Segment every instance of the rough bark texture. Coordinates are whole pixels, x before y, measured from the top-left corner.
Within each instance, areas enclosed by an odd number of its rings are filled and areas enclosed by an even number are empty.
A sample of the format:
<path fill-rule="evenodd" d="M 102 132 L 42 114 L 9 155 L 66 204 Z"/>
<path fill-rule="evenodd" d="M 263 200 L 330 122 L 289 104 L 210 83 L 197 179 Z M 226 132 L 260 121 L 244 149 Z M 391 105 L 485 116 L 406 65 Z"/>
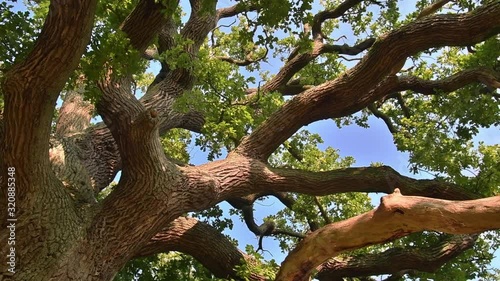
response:
<path fill-rule="evenodd" d="M 474 235 L 458 235 L 445 238 L 436 245 L 422 249 L 412 249 L 396 248 L 390 249 L 379 254 L 372 254 L 359 257 L 335 258 L 327 261 L 317 268 L 319 272 L 315 277 L 320 280 L 343 280 L 344 277 L 349 277 L 368 276 L 386 274 L 392 274 L 407 270 L 416 270 L 424 272 L 434 272 L 453 257 L 457 256 L 473 246 L 477 237 Z"/>
<path fill-rule="evenodd" d="M 251 257 L 240 251 L 223 235 L 209 225 L 192 218 L 180 217 L 169 224 L 167 228 L 156 234 L 135 256 L 148 256 L 154 254 L 163 252 L 176 251 L 190 255 L 196 259 L 211 271 L 216 277 L 239 279 L 239 276 L 235 273 L 235 268 L 244 262 L 251 263 L 257 263 Z M 251 280 L 264 280 L 264 278 L 256 274 L 251 276 Z"/>
<path fill-rule="evenodd" d="M 460 202 L 419 197 L 402 196 L 398 188 L 394 193 L 383 197 L 380 205 L 377 209 L 341 222 L 330 224 L 306 237 L 287 257 L 283 263 L 276 280 L 306 280 L 315 268 L 330 257 L 342 252 L 366 246 L 386 242 L 416 232 L 424 230 L 432 230 L 455 234 L 471 234 L 480 232 L 486 229 L 500 229 L 500 196 Z"/>
<path fill-rule="evenodd" d="M 75 68 L 89 40 L 97 1 L 53 1 L 51 5 L 44 25 L 33 49 L 24 61 L 18 64 L 6 73 L 2 86 L 5 97 L 4 130 L 2 149 L 4 161 L 1 176 L 6 177 L 6 167 L 15 167 L 16 199 L 16 254 L 17 258 L 15 280 L 47 280 L 51 278 L 66 280 L 74 279 L 74 273 L 63 264 L 68 262 L 67 252 L 78 243 L 85 233 L 86 220 L 90 213 L 87 205 L 76 206 L 69 192 L 51 170 L 48 153 L 51 124 L 56 101 L 64 85 Z M 9 247 L 5 247 L 9 233 L 2 231 L 0 238 L 2 245 L 1 255 L 5 257 Z M 89 268 L 81 267 L 85 275 L 83 280 L 91 278 Z M 6 187 L 2 185 L 2 200 L 6 200 Z M 6 215 L 2 215 L 2 229 L 6 229 Z M 6 263 L 2 263 L 2 273 L 9 274 L 6 270 Z"/>
<path fill-rule="evenodd" d="M 26 58 L 6 73 L 2 85 L 2 92 L 5 96 L 5 110 L 0 117 L 2 207 L 7 205 L 7 167 L 15 167 L 16 199 L 16 274 L 9 273 L 3 261 L 1 265 L 2 279 L 20 280 L 111 280 L 122 266 L 132 258 L 169 251 L 180 251 L 193 256 L 218 276 L 236 278 L 235 266 L 242 262 L 255 263 L 250 257 L 241 252 L 212 227 L 190 218 L 180 217 L 188 212 L 204 210 L 226 199 L 239 209 L 247 208 L 261 195 L 274 195 L 292 209 L 294 203 L 286 199 L 286 192 L 296 192 L 319 196 L 347 192 L 375 192 L 394 193 L 384 198 L 377 209 L 345 221 L 328 225 L 308 235 L 283 263 L 277 280 L 305 280 L 316 267 L 341 252 L 391 240 L 416 231 L 433 230 L 459 234 L 470 234 L 500 227 L 500 197 L 477 199 L 457 185 L 435 180 L 416 180 L 401 175 L 389 167 L 352 168 L 321 172 L 273 168 L 266 162 L 269 155 L 301 127 L 317 120 L 344 116 L 358 111 L 401 90 L 409 89 L 430 95 L 438 90 L 449 92 L 475 81 L 494 88 L 499 88 L 499 75 L 495 71 L 480 68 L 462 72 L 440 81 L 423 81 L 416 78 L 393 75 L 408 56 L 432 47 L 448 46 L 466 46 L 483 41 L 500 32 L 500 1 L 492 2 L 468 14 L 427 16 L 376 39 L 369 38 L 354 46 L 325 45 L 321 27 L 326 20 L 338 17 L 362 1 L 346 1 L 334 9 L 321 12 L 314 17 L 312 50 L 294 53 L 275 76 L 263 85 L 262 92 L 275 91 L 296 95 L 240 143 L 225 159 L 198 166 L 177 166 L 165 155 L 158 136 L 173 128 L 183 128 L 199 132 L 204 122 L 201 112 L 177 112 L 173 106 L 175 100 L 194 85 L 196 78 L 190 69 L 178 68 L 172 70 L 166 62 L 145 95 L 138 101 L 131 92 L 132 80 L 128 77 L 116 77 L 111 67 L 106 66 L 106 75 L 96 83 L 103 94 L 95 109 L 103 119 L 103 123 L 91 126 L 89 122 L 94 106 L 81 99 L 82 88 L 66 94 L 54 134 L 51 136 L 51 124 L 56 101 L 71 73 L 75 70 L 89 40 L 97 0 L 65 1 L 54 0 L 35 46 Z M 182 50 L 192 58 L 196 57 L 204 40 L 220 19 L 260 8 L 238 5 L 217 10 L 215 1 L 202 5 L 202 1 L 192 0 L 190 18 L 180 31 L 171 18 L 178 1 L 141 0 L 121 26 L 133 46 L 148 58 L 152 57 L 148 49 L 154 37 L 158 35 L 159 53 L 174 48 L 174 35 L 192 41 Z M 356 54 L 369 50 L 361 62 L 338 78 L 316 86 L 298 85 L 289 79 L 317 57 L 328 52 Z M 434 255 L 436 259 L 448 260 L 471 245 L 471 237 L 462 237 L 452 250 Z M 406 270 L 413 267 L 404 264 L 385 272 L 365 261 L 366 271 L 358 271 L 358 276 Z M 109 185 L 118 171 L 123 171 L 120 181 L 103 201 L 97 201 L 98 194 Z M 9 251 L 7 244 L 10 234 L 2 231 L 0 256 L 5 257 Z M 336 265 L 326 263 L 321 267 L 326 280 Z M 8 226 L 7 215 L 2 210 L 2 229 Z M 251 280 L 264 280 L 262 276 L 253 273 Z M 252 95 L 256 90 L 246 89 Z M 341 267 L 347 271 L 349 264 Z"/>

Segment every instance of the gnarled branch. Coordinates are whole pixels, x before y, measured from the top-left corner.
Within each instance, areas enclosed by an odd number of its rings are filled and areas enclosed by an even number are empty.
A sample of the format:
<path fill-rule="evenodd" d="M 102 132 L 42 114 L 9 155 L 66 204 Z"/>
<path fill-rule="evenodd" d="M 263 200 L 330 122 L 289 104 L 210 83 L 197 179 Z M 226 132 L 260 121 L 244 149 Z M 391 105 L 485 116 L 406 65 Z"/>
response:
<path fill-rule="evenodd" d="M 436 180 L 416 180 L 401 175 L 391 168 L 386 166 L 379 167 L 349 168 L 323 172 L 314 172 L 298 170 L 270 168 L 264 163 L 257 160 L 240 156 L 233 153 L 224 160 L 217 161 L 194 167 L 184 167 L 180 168 L 188 180 L 191 188 L 182 195 L 185 205 L 185 211 L 192 211 L 201 210 L 216 202 L 246 195 L 252 193 L 258 194 L 264 192 L 295 192 L 319 196 L 347 192 L 376 192 L 391 193 L 397 185 L 407 194 L 456 200 L 464 200 L 476 197 L 456 185 Z M 204 204 L 200 204 L 199 196 L 211 199 L 206 200 Z"/>
<path fill-rule="evenodd" d="M 177 0 L 167 1 L 166 7 L 161 2 L 153 0 L 140 0 L 136 7 L 134 9 L 121 25 L 121 30 L 126 33 L 133 47 L 141 52 L 145 50 L 164 24 L 175 10 L 178 4 Z M 170 15 L 165 15 L 164 10 L 171 11 Z"/>
<path fill-rule="evenodd" d="M 380 206 L 376 209 L 344 221 L 328 225 L 306 237 L 288 256 L 283 263 L 276 280 L 305 280 L 311 273 L 314 268 L 329 258 L 333 257 L 342 252 L 388 241 L 416 232 L 426 230 L 438 231 L 455 234 L 471 234 L 500 228 L 500 196 L 461 202 L 410 196 L 402 196 L 397 188 L 394 193 L 382 198 Z M 321 239 L 321 243 L 316 242 Z"/>

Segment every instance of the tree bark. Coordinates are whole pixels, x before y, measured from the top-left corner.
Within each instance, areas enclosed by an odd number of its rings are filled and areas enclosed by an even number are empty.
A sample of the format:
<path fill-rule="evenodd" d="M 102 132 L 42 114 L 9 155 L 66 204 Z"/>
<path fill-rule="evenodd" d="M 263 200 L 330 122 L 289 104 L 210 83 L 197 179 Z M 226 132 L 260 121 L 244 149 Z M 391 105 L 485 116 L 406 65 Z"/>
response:
<path fill-rule="evenodd" d="M 355 67 L 333 81 L 305 89 L 248 136 L 226 159 L 194 167 L 178 167 L 165 156 L 159 140 L 159 134 L 176 126 L 199 131 L 204 118 L 196 113 L 181 114 L 172 109 L 173 102 L 185 91 L 192 88 L 196 78 L 190 70 L 180 68 L 170 71 L 139 101 L 131 94 L 129 79 L 114 76 L 111 67 L 98 85 L 103 95 L 96 107 L 105 123 L 88 128 L 91 108 L 75 93 L 68 94 L 52 137 L 51 124 L 56 101 L 70 75 L 75 68 L 89 40 L 97 0 L 66 1 L 52 0 L 43 29 L 33 49 L 25 59 L 6 73 L 2 85 L 5 96 L 5 110 L 0 119 L 2 207 L 7 199 L 8 167 L 15 169 L 16 197 L 16 245 L 16 273 L 13 277 L 2 262 L 1 271 L 5 279 L 28 280 L 111 280 L 119 269 L 133 257 L 171 250 L 182 250 L 202 260 L 203 251 L 196 252 L 197 244 L 182 240 L 201 228 L 215 240 L 221 261 L 201 260 L 219 276 L 235 277 L 234 266 L 240 258 L 252 263 L 249 257 L 239 252 L 206 226 L 180 216 L 188 212 L 206 209 L 222 201 L 254 194 L 276 194 L 280 192 L 297 192 L 315 195 L 323 195 L 344 192 L 393 192 L 397 186 L 406 194 L 460 200 L 474 197 L 456 185 L 432 180 L 415 180 L 402 176 L 388 167 L 353 168 L 323 172 L 271 168 L 266 161 L 271 153 L 302 126 L 323 118 L 338 117 L 353 113 L 386 96 L 389 91 L 403 87 L 431 94 L 438 88 L 450 89 L 452 83 L 467 83 L 478 80 L 494 87 L 498 87 L 498 77 L 488 72 L 470 72 L 437 83 L 394 77 L 390 66 L 398 65 L 410 55 L 431 47 L 474 44 L 498 33 L 500 26 L 500 3 L 493 2 L 466 15 L 447 15 L 427 17 L 375 40 L 369 39 L 353 47 L 322 45 L 321 24 L 327 19 L 339 16 L 360 1 L 348 1 L 338 9 L 321 13 L 316 17 L 314 33 L 318 40 L 312 52 L 298 55 L 288 61 L 277 76 L 268 82 L 265 90 L 278 90 L 285 87 L 294 74 L 323 52 L 339 52 L 356 53 L 370 48 L 369 54 Z M 309 235 L 284 262 L 277 280 L 304 280 L 318 264 L 340 252 L 390 240 L 412 232 L 428 229 L 456 233 L 470 233 L 499 227 L 499 197 L 460 202 L 399 195 L 397 191 L 384 199 L 378 209 L 345 221 L 329 225 Z M 142 53 L 160 30 L 161 49 L 171 49 L 170 32 L 176 31 L 169 18 L 162 14 L 163 5 L 149 0 L 141 0 L 121 28 L 130 37 L 132 45 Z M 194 58 L 207 35 L 221 18 L 242 12 L 241 6 L 217 10 L 214 1 L 206 12 L 200 0 L 191 0 L 191 17 L 178 35 L 193 42 L 182 50 Z M 122 177 L 109 196 L 99 203 L 95 197 L 111 182 L 118 170 L 122 170 Z M 7 246 L 10 233 L 1 232 L 0 243 Z M 7 214 L 2 213 L 2 228 L 7 228 Z M 5 257 L 11 250 L 2 246 L 0 254 Z M 326 242 L 333 247 L 318 248 Z M 178 1 L 166 1 L 175 7 Z M 252 278 L 261 280 L 256 273 Z"/>
<path fill-rule="evenodd" d="M 65 267 L 61 267 L 67 260 L 67 252 L 77 244 L 79 239 L 85 234 L 85 217 L 90 211 L 87 205 L 76 207 L 70 194 L 51 169 L 49 162 L 49 142 L 51 126 L 56 100 L 73 70 L 74 70 L 89 40 L 97 1 L 93 0 L 71 1 L 63 1 L 53 0 L 51 4 L 43 27 L 33 49 L 23 61 L 16 65 L 6 73 L 2 85 L 2 91 L 5 97 L 4 130 L 1 149 L 3 158 L 2 177 L 6 179 L 7 166 L 15 170 L 15 175 L 10 176 L 15 179 L 15 210 L 9 218 L 15 218 L 15 253 L 16 259 L 15 268 L 7 272 L 6 263 L 1 262 L 1 272 L 7 278 L 15 271 L 14 279 L 19 280 L 70 280 L 74 277 Z M 12 253 L 10 247 L 6 247 L 10 233 L 2 231 L 0 235 L 1 248 L 0 253 L 3 258 Z M 2 203 L 6 201 L 7 194 L 6 181 L 2 180 Z M 2 211 L 2 229 L 6 229 L 7 215 Z M 89 271 L 83 268 L 87 279 L 92 275 Z"/>
<path fill-rule="evenodd" d="M 327 259 L 342 252 L 389 241 L 423 230 L 439 231 L 454 234 L 472 234 L 488 230 L 500 228 L 500 196 L 461 202 L 410 196 L 402 196 L 397 188 L 394 193 L 383 197 L 378 208 L 369 212 L 344 221 L 328 225 L 311 234 L 306 238 L 290 253 L 282 264 L 276 281 L 292 281 L 307 280 L 313 270 Z"/>

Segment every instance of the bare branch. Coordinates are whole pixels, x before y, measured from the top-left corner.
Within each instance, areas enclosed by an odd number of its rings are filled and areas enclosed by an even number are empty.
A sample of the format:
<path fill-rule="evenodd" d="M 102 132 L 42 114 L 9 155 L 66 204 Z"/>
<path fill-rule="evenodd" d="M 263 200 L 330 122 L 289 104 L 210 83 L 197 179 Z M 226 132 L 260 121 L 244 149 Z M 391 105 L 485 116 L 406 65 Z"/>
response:
<path fill-rule="evenodd" d="M 320 40 L 326 37 L 324 35 L 322 32 L 322 28 L 321 27 L 324 21 L 340 17 L 346 13 L 349 9 L 357 5 L 363 1 L 361 0 L 346 0 L 334 9 L 329 10 L 325 10 L 316 14 L 313 20 L 312 31 L 314 40 Z"/>
<path fill-rule="evenodd" d="M 368 106 L 368 109 L 378 118 L 382 119 L 392 134 L 395 134 L 397 131 L 392 122 L 389 116 L 388 116 L 379 110 L 378 109 L 374 104 L 372 104 Z"/>
<path fill-rule="evenodd" d="M 239 14 L 240 13 L 244 12 L 255 11 L 259 9 L 259 7 L 253 5 L 249 5 L 244 3 L 239 3 L 232 6 L 223 8 L 220 8 L 217 10 L 218 18 L 225 18 L 232 17 Z"/>
<path fill-rule="evenodd" d="M 305 280 L 317 266 L 329 258 L 338 255 L 339 253 L 370 245 L 382 243 L 402 237 L 412 233 L 427 230 L 438 231 L 455 234 L 470 234 L 500 228 L 500 196 L 461 202 L 409 196 L 403 196 L 397 188 L 394 193 L 382 198 L 380 206 L 376 209 L 344 221 L 328 225 L 306 237 L 288 256 L 283 263 L 276 279 L 277 281 L 286 280 Z M 323 243 L 316 243 L 319 239 Z"/>

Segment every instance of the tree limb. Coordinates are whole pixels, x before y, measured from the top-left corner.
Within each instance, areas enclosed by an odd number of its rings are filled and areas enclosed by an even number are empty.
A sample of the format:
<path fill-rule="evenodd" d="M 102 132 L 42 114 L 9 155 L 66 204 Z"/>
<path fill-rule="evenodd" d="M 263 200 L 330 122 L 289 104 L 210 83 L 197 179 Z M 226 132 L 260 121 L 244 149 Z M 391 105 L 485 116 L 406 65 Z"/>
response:
<path fill-rule="evenodd" d="M 417 17 L 417 19 L 420 19 L 426 16 L 430 15 L 434 13 L 439 9 L 452 0 L 438 0 L 433 3 L 427 6 L 421 11 Z"/>
<path fill-rule="evenodd" d="M 290 100 L 270 117 L 258 128 L 242 141 L 234 151 L 255 158 L 265 160 L 281 144 L 302 126 L 321 119 L 341 117 L 354 113 L 385 96 L 387 92 L 371 90 L 378 87 L 379 83 L 387 77 L 385 84 L 392 84 L 391 79 L 397 80 L 396 76 L 392 75 L 388 77 L 392 66 L 398 64 L 409 56 L 417 52 L 431 47 L 465 45 L 473 44 L 482 41 L 499 32 L 500 28 L 500 18 L 496 16 L 500 11 L 500 3 L 492 2 L 470 13 L 458 15 L 445 15 L 431 16 L 407 25 L 378 39 L 360 63 L 335 80 L 329 81 L 308 90 Z"/>
<path fill-rule="evenodd" d="M 320 12 L 315 15 L 313 20 L 312 31 L 314 40 L 320 40 L 324 38 L 324 36 L 321 30 L 321 27 L 324 21 L 340 17 L 346 13 L 349 9 L 357 5 L 363 1 L 361 0 L 346 0 L 336 7 L 336 8 Z"/>
<path fill-rule="evenodd" d="M 235 208 L 241 210 L 244 221 L 250 231 L 259 237 L 259 245 L 257 250 L 263 250 L 262 243 L 263 237 L 278 234 L 287 235 L 300 238 L 306 237 L 303 234 L 276 228 L 274 221 L 266 221 L 260 225 L 255 224 L 253 204 L 257 199 L 267 195 L 274 195 L 289 208 L 292 209 L 293 207 L 293 203 L 290 198 L 285 198 L 285 194 L 278 192 L 265 192 L 267 193 L 255 194 L 239 198 L 231 198 L 226 201 Z"/>
<path fill-rule="evenodd" d="M 351 55 L 353 56 L 358 54 L 366 50 L 372 46 L 375 42 L 376 40 L 373 38 L 368 38 L 353 46 L 350 46 L 346 44 L 340 45 L 338 45 L 324 44 L 320 52 L 323 53 L 334 53 L 346 55 Z"/>
<path fill-rule="evenodd" d="M 168 225 L 167 227 L 157 234 L 143 247 L 135 254 L 135 258 L 171 251 L 176 251 L 184 253 L 193 257 L 197 260 L 213 273 L 216 277 L 223 278 L 241 280 L 241 277 L 237 275 L 235 268 L 245 263 L 253 264 L 257 263 L 252 257 L 245 254 L 239 250 L 223 235 L 211 226 L 196 219 L 187 217 L 179 217 Z M 265 278 L 254 273 L 250 276 L 250 280 L 265 280 Z"/>
<path fill-rule="evenodd" d="M 334 258 L 324 263 L 318 268 L 319 272 L 315 277 L 320 280 L 341 280 L 342 277 L 352 277 L 367 276 L 387 274 L 393 274 L 410 269 L 425 272 L 434 272 L 447 262 L 456 257 L 464 251 L 473 247 L 477 236 L 475 235 L 456 235 L 454 236 L 447 236 L 437 243 L 429 247 L 423 248 L 395 248 L 387 250 L 381 253 L 369 254 L 343 258 Z"/>
<path fill-rule="evenodd" d="M 383 120 L 389 130 L 392 134 L 395 134 L 397 131 L 391 120 L 389 116 L 388 116 L 382 112 L 373 104 L 372 104 L 368 106 L 368 109 L 372 112 L 374 116 Z"/>
<path fill-rule="evenodd" d="M 383 197 L 379 208 L 344 221 L 328 225 L 306 237 L 288 256 L 283 263 L 276 279 L 277 281 L 286 280 L 306 280 L 314 269 L 317 266 L 329 258 L 337 255 L 342 252 L 389 241 L 405 236 L 411 233 L 427 230 L 438 231 L 455 234 L 471 234 L 500 228 L 500 196 L 460 202 L 411 196 L 403 196 L 397 188 L 394 193 Z"/>
<path fill-rule="evenodd" d="M 313 199 L 320 212 L 321 216 L 326 224 L 328 224 L 332 223 L 332 222 L 328 213 L 323 206 L 319 200 L 317 196 L 313 196 Z"/>
<path fill-rule="evenodd" d="M 453 184 L 435 180 L 416 180 L 401 175 L 391 168 L 386 166 L 377 167 L 349 168 L 323 172 L 314 172 L 298 170 L 270 168 L 264 163 L 250 158 L 246 158 L 233 153 L 224 160 L 217 161 L 194 167 L 180 167 L 181 171 L 185 174 L 189 181 L 189 185 L 194 186 L 179 196 L 185 199 L 185 211 L 193 211 L 202 210 L 211 204 L 252 193 L 271 192 L 295 192 L 312 195 L 321 196 L 331 194 L 347 192 L 376 192 L 391 193 L 397 186 L 407 194 L 455 200 L 464 200 L 477 197 L 472 194 Z M 199 195 L 206 199 L 204 204 L 200 204 Z"/>
<path fill-rule="evenodd" d="M 19 199 L 23 198 L 27 191 L 39 185 L 34 183 L 51 171 L 48 159 L 48 146 L 55 103 L 69 76 L 76 67 L 90 37 L 97 0 L 90 0 L 70 2 L 56 0 L 51 2 L 47 16 L 39 36 L 32 50 L 23 61 L 13 66 L 5 75 L 2 85 L 2 92 L 5 96 L 5 110 L 4 114 L 5 126 L 4 142 L 1 146 L 4 154 L 6 165 L 15 166 L 19 172 L 18 177 L 20 181 L 17 193 Z"/>
<path fill-rule="evenodd" d="M 424 80 L 417 77 L 405 76 L 399 78 L 398 87 L 395 91 L 402 90 L 411 90 L 426 95 L 434 95 L 443 92 L 452 92 L 474 82 L 480 82 L 492 88 L 500 88 L 500 74 L 486 68 L 476 68 L 472 69 L 464 70 L 444 79 L 433 81 Z"/>
<path fill-rule="evenodd" d="M 3 116 L 3 136 L 1 140 L 0 149 L 2 174 L 1 203 L 7 201 L 7 183 L 6 179 L 7 167 L 13 167 L 15 171 L 15 197 L 16 219 L 22 222 L 16 230 L 17 237 L 28 237 L 37 236 L 36 241 L 29 239 L 16 240 L 16 247 L 22 255 L 23 259 L 16 259 L 16 267 L 30 270 L 18 270 L 14 278 L 18 280 L 28 280 L 35 276 L 40 279 L 50 279 L 48 275 L 61 265 L 68 248 L 72 245 L 75 237 L 81 237 L 86 209 L 77 205 L 62 183 L 52 171 L 49 159 L 49 146 L 51 129 L 56 101 L 66 82 L 76 67 L 90 39 L 97 1 L 93 0 L 70 1 L 52 0 L 42 28 L 32 49 L 23 60 L 16 64 L 2 77 L 1 92 L 4 96 L 5 106 Z M 1 255 L 6 255 L 7 247 L 1 247 L 0 251 Z M 7 242 L 3 231 L 0 237 L 1 243 Z M 7 220 L 3 220 L 0 224 L 2 228 L 6 228 Z M 2 266 L 2 273 L 6 273 L 6 267 Z M 10 278 L 4 274 L 5 280 Z"/>
<path fill-rule="evenodd" d="M 146 157 L 137 157 L 137 155 L 155 157 L 151 150 L 157 146 L 161 147 L 157 138 L 158 132 L 158 114 L 155 110 L 147 109 L 132 95 L 130 80 L 125 78 L 117 79 L 113 78 L 112 69 L 109 73 L 105 79 L 100 81 L 98 85 L 103 94 L 97 105 L 97 109 L 111 132 L 118 145 L 121 158 L 126 167 L 138 167 L 143 166 L 147 160 Z M 127 165 L 139 159 L 144 162 L 139 165 Z M 155 152 L 163 152 L 156 147 Z"/>
<path fill-rule="evenodd" d="M 351 47 L 345 44 L 343 45 L 334 45 L 324 44 L 318 41 L 313 43 L 313 46 L 311 51 L 295 55 L 290 59 L 284 65 L 273 78 L 263 85 L 262 90 L 270 92 L 275 91 L 284 86 L 293 76 L 321 54 L 329 53 L 333 53 L 355 55 L 365 50 L 373 45 L 376 39 L 369 38 Z"/>
<path fill-rule="evenodd" d="M 395 93 L 386 95 L 387 98 L 395 97 L 404 114 L 407 118 L 411 115 L 409 110 L 405 104 L 402 95 L 398 92 L 407 90 L 426 95 L 435 95 L 452 92 L 472 83 L 480 82 L 492 88 L 500 88 L 500 74 L 486 68 L 475 68 L 461 71 L 453 75 L 440 80 L 431 81 L 412 76 L 389 77 L 374 90 L 378 92 Z M 398 132 L 390 118 L 382 112 L 373 104 L 367 107 L 375 116 L 382 119 L 386 124 L 391 133 Z"/>
<path fill-rule="evenodd" d="M 80 93 L 73 91 L 67 92 L 63 103 L 59 111 L 59 116 L 56 122 L 56 128 L 55 132 L 56 136 L 60 138 L 69 136 L 76 133 L 81 133 L 89 127 L 92 114 L 94 107 L 89 101 L 85 101 L 83 97 Z"/>
<path fill-rule="evenodd" d="M 404 115 L 406 118 L 410 118 L 411 117 L 411 113 L 409 108 L 406 105 L 405 101 L 402 96 L 401 93 L 396 93 L 395 96 L 398 103 L 402 110 Z"/>
<path fill-rule="evenodd" d="M 164 24 L 169 18 L 175 10 L 178 4 L 178 0 L 166 1 L 166 6 L 163 5 L 161 1 L 149 0 L 140 0 L 136 7 L 134 9 L 121 25 L 120 29 L 127 34 L 132 46 L 141 52 L 145 50 Z M 164 10 L 170 11 L 169 15 L 165 15 Z"/>
<path fill-rule="evenodd" d="M 219 18 L 225 18 L 232 17 L 239 14 L 243 12 L 257 11 L 260 8 L 252 4 L 250 5 L 247 4 L 242 2 L 229 7 L 221 8 L 217 9 L 217 13 Z"/>

